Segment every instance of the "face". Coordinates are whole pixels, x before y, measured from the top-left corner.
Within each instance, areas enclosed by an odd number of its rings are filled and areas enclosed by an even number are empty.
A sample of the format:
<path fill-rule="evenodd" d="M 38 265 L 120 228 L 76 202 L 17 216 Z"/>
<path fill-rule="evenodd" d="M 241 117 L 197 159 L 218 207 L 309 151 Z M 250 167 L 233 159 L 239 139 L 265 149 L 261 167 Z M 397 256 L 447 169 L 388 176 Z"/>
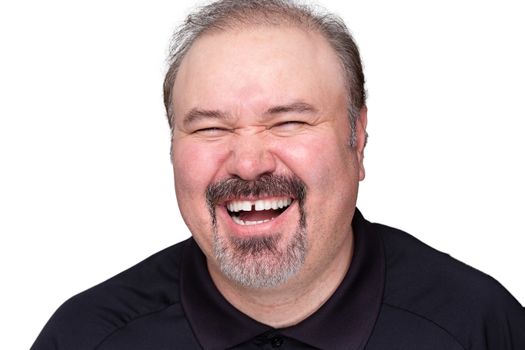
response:
<path fill-rule="evenodd" d="M 357 124 L 357 146 L 349 147 L 351 133 L 347 113 L 347 91 L 340 63 L 328 43 L 319 35 L 294 28 L 278 27 L 255 27 L 209 34 L 198 39 L 189 50 L 180 67 L 173 89 L 174 128 L 172 153 L 177 197 L 182 216 L 206 257 L 212 277 L 226 280 L 251 288 L 270 288 L 318 276 L 349 251 L 352 241 L 351 222 L 355 208 L 358 183 L 364 176 L 362 161 L 366 115 L 364 109 Z"/>

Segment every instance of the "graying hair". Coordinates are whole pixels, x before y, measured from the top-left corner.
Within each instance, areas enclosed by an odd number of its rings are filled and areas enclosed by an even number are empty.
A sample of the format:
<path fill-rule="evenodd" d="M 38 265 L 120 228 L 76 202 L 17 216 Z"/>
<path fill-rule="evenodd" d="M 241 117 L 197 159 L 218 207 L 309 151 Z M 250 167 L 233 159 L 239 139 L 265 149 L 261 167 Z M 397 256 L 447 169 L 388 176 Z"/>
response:
<path fill-rule="evenodd" d="M 252 25 L 261 25 L 276 26 L 280 25 L 295 26 L 306 30 L 315 31 L 324 36 L 336 53 L 346 76 L 346 87 L 348 91 L 348 115 L 352 131 L 350 145 L 354 147 L 356 140 L 356 122 L 359 117 L 361 108 L 365 106 L 366 101 L 365 80 L 358 48 L 342 19 L 337 16 L 293 0 L 220 0 L 202 7 L 187 17 L 185 21 L 178 29 L 173 36 L 168 60 L 169 66 L 164 82 L 164 102 L 170 127 L 173 133 L 174 119 L 172 101 L 172 91 L 178 70 L 186 54 L 194 42 L 200 37 L 208 33 L 239 28 Z"/>

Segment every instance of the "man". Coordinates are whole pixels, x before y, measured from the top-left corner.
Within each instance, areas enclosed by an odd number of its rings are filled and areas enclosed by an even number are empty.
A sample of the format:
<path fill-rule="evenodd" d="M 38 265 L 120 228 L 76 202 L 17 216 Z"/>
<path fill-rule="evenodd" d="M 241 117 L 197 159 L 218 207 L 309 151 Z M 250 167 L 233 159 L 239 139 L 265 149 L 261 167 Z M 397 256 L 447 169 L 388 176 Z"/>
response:
<path fill-rule="evenodd" d="M 172 158 L 179 209 L 194 238 L 169 248 L 100 285 L 72 298 L 57 311 L 36 341 L 32 349 L 234 349 L 267 348 L 312 349 L 525 349 L 525 311 L 496 281 L 394 229 L 367 222 L 355 207 L 359 181 L 364 179 L 363 155 L 366 142 L 367 111 L 365 102 L 364 81 L 358 50 L 343 23 L 332 15 L 320 14 L 286 1 L 224 0 L 210 5 L 189 16 L 177 36 L 164 86 L 165 103 L 172 134 Z"/>

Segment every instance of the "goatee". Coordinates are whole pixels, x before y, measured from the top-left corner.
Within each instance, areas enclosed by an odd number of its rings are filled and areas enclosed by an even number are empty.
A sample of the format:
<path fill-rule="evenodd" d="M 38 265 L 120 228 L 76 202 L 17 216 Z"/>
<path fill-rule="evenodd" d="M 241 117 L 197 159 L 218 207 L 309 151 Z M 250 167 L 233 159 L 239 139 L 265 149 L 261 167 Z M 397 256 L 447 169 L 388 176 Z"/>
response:
<path fill-rule="evenodd" d="M 231 178 L 209 185 L 206 191 L 207 205 L 212 219 L 213 241 L 213 253 L 223 274 L 240 285 L 250 288 L 270 288 L 275 287 L 287 281 L 299 271 L 304 262 L 308 250 L 307 239 L 306 214 L 304 208 L 304 203 L 306 196 L 306 186 L 297 176 L 286 176 L 266 174 L 253 181 L 246 181 L 239 178 Z M 274 232 L 242 238 L 226 232 L 219 232 L 215 208 L 218 203 L 234 198 L 262 198 L 265 197 L 290 197 L 297 201 L 300 214 L 295 232 L 288 238 L 281 232 Z"/>

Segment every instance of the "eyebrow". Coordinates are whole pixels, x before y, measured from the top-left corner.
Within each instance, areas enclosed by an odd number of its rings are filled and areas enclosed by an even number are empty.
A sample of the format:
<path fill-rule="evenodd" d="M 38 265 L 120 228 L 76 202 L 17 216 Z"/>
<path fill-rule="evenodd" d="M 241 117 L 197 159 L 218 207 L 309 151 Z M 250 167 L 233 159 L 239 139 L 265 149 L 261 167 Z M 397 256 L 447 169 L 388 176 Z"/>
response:
<path fill-rule="evenodd" d="M 199 120 L 204 119 L 231 119 L 230 115 L 221 111 L 217 110 L 205 110 L 197 108 L 193 108 L 186 114 L 183 120 L 183 125 L 188 125 Z"/>
<path fill-rule="evenodd" d="M 306 112 L 311 113 L 317 112 L 317 109 L 313 106 L 307 103 L 303 102 L 295 102 L 290 104 L 284 105 L 280 105 L 269 108 L 265 114 L 275 114 L 295 112 L 298 113 L 302 113 Z"/>
<path fill-rule="evenodd" d="M 193 108 L 186 114 L 183 120 L 183 124 L 188 125 L 199 120 L 206 119 L 219 119 L 226 120 L 231 119 L 231 115 L 222 111 L 218 110 L 206 110 L 198 108 Z M 296 113 L 314 113 L 318 110 L 313 106 L 307 103 L 303 102 L 295 102 L 290 104 L 280 105 L 274 106 L 269 108 L 264 114 L 265 116 L 278 114 L 295 112 Z"/>

